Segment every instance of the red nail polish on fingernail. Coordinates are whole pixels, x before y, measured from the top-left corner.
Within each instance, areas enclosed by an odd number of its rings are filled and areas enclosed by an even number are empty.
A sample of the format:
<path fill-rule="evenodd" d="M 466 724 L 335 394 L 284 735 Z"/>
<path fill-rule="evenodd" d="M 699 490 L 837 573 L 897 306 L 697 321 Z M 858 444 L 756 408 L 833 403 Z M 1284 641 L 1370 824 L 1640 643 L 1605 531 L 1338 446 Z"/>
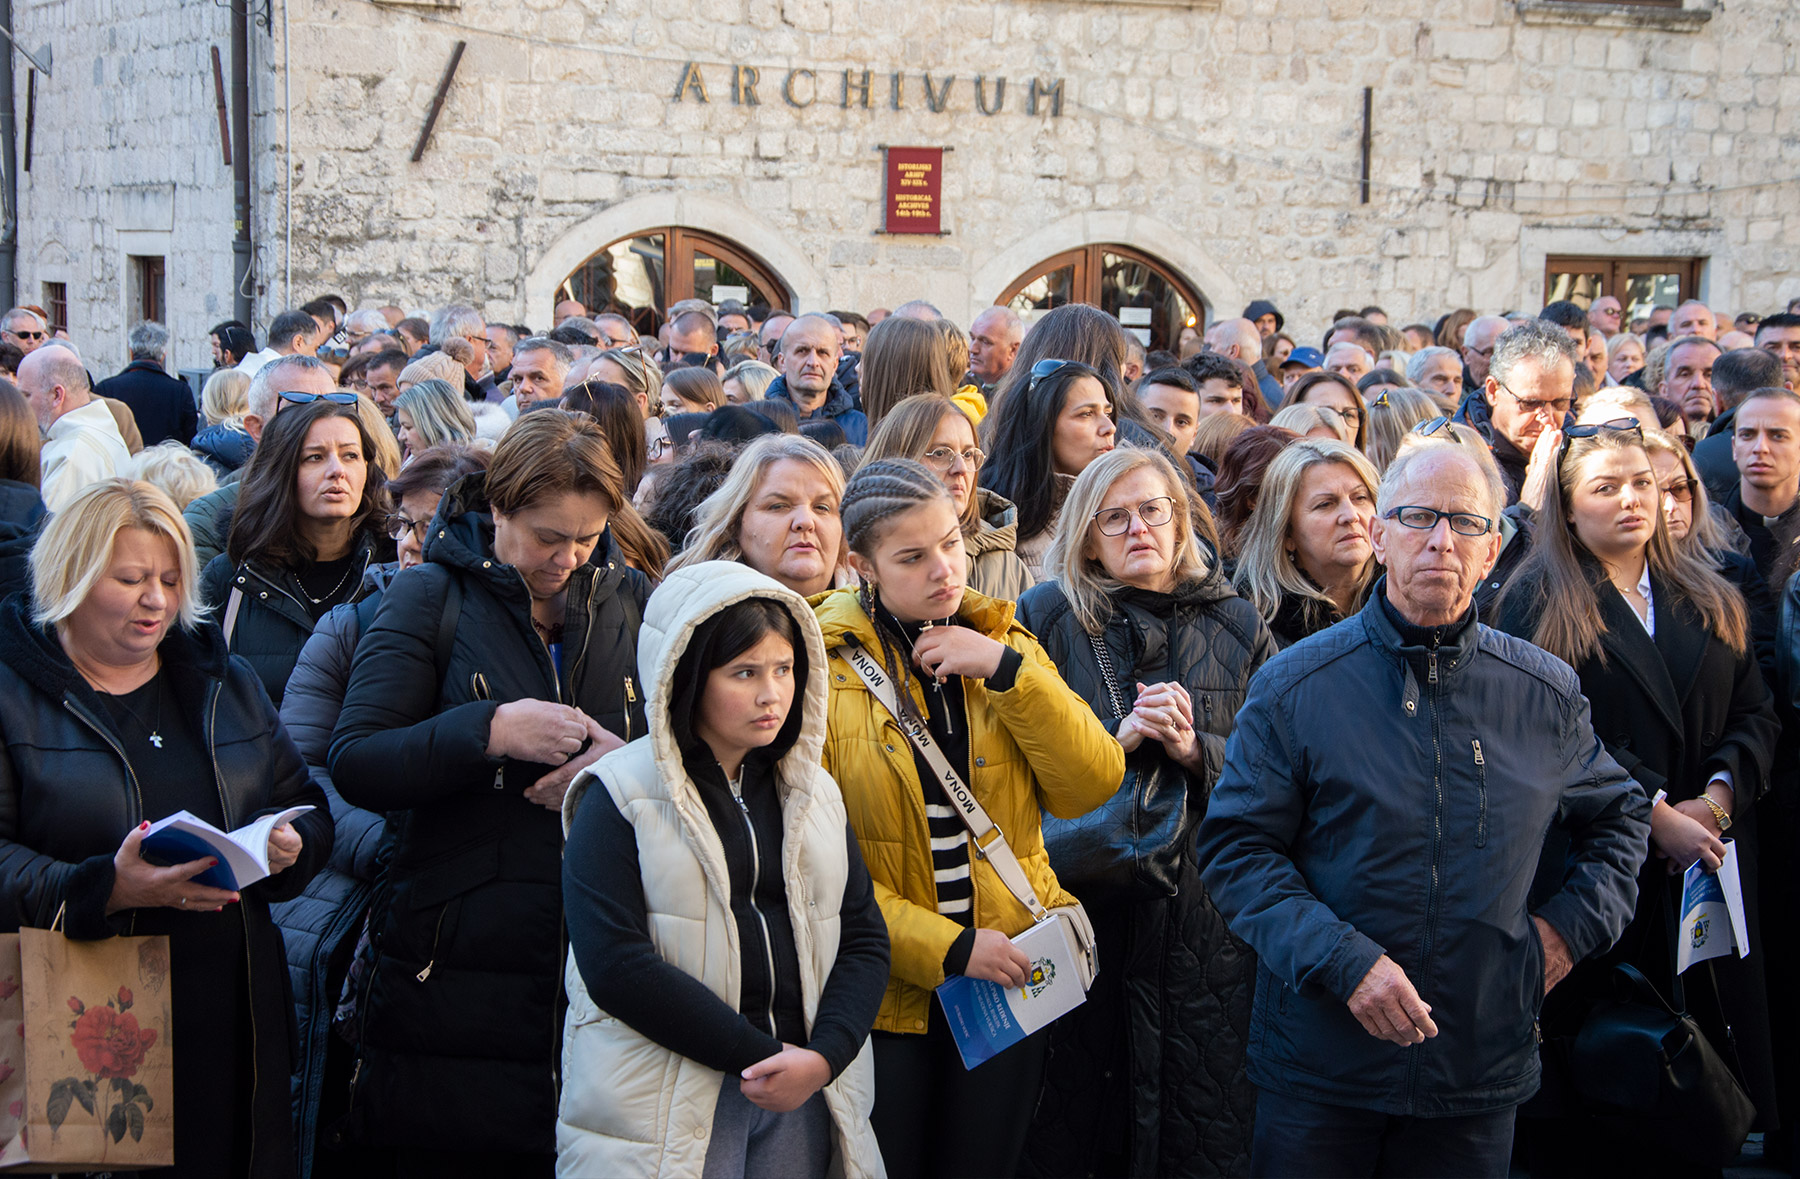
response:
<path fill-rule="evenodd" d="M 149 829 L 150 825 L 149 821 L 143 821 L 140 826 L 140 831 L 146 831 Z"/>
<path fill-rule="evenodd" d="M 209 860 L 208 867 L 218 866 L 219 861 L 215 858 Z"/>

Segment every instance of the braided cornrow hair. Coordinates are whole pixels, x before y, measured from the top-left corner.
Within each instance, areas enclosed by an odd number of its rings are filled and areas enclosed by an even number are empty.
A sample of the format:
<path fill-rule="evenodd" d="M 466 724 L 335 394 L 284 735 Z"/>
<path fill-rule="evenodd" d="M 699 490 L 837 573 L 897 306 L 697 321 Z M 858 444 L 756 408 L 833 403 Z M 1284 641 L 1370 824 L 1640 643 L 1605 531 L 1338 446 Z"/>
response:
<path fill-rule="evenodd" d="M 946 483 L 920 463 L 909 459 L 882 459 L 863 465 L 849 481 L 839 510 L 847 549 L 872 562 L 885 525 L 901 515 L 925 504 L 942 501 L 955 507 Z M 912 700 L 908 659 L 902 654 L 900 637 L 891 635 L 880 619 L 876 589 L 865 579 L 858 591 L 858 602 L 874 625 L 884 667 L 897 688 L 898 703 L 910 719 L 923 722 Z"/>

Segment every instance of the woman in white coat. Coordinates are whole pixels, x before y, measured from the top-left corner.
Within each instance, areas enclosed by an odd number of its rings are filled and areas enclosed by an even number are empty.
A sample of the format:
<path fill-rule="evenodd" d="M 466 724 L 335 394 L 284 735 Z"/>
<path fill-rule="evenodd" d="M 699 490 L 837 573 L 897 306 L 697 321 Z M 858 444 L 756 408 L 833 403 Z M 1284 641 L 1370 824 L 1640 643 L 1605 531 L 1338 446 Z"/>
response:
<path fill-rule="evenodd" d="M 820 766 L 827 717 L 826 657 L 817 621 L 803 598 L 743 564 L 708 561 L 673 573 L 649 600 L 637 651 L 647 697 L 648 734 L 605 757 L 577 779 L 565 798 L 564 892 L 571 949 L 557 1173 L 574 1176 L 881 1176 L 884 1171 L 869 1121 L 874 1089 L 867 1038 L 886 986 L 889 958 L 885 929 L 836 784 Z"/>

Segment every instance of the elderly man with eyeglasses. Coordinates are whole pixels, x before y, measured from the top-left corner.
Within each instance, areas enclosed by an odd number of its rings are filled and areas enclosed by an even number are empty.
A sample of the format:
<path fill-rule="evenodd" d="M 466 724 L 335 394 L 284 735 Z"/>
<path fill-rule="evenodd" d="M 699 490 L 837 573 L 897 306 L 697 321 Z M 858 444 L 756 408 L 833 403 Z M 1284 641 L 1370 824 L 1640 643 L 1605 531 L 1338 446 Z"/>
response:
<path fill-rule="evenodd" d="M 1477 428 L 1490 444 L 1506 488 L 1506 504 L 1518 503 L 1530 466 L 1546 462 L 1560 440 L 1560 427 L 1573 407 L 1575 367 L 1582 359 L 1569 335 L 1557 325 L 1541 320 L 1531 320 L 1501 333 L 1495 341 L 1483 384 L 1469 388 L 1455 418 Z"/>
<path fill-rule="evenodd" d="M 1609 947 L 1632 915 L 1649 834 L 1649 798 L 1598 742 L 1574 671 L 1536 647 L 1478 623 L 1471 595 L 1500 550 L 1501 485 L 1467 445 L 1424 439 L 1404 446 L 1383 477 L 1370 538 L 1386 571 L 1360 613 L 1281 652 L 1253 678 L 1198 834 L 1203 883 L 1234 931 L 1256 951 L 1259 967 L 1247 1064 L 1258 1095 L 1250 1174 L 1507 1176 L 1515 1110 L 1540 1084 L 1535 1022 L 1543 997 L 1577 962 Z M 1571 837 L 1560 889 L 1533 906 L 1530 896 L 1546 832 L 1556 826 Z"/>

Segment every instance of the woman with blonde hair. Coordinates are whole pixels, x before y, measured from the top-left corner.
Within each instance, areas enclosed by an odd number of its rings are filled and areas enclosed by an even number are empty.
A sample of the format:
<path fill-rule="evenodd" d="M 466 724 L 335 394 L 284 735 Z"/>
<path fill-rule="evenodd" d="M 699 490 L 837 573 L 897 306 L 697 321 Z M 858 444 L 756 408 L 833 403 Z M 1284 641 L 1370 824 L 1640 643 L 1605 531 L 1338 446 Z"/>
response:
<path fill-rule="evenodd" d="M 251 380 L 249 375 L 236 368 L 225 368 L 212 373 L 203 386 L 202 407 L 205 424 L 196 435 L 191 445 L 219 475 L 225 475 L 241 467 L 254 452 L 255 441 L 244 427 L 243 419 L 248 410 L 248 392 Z"/>
<path fill-rule="evenodd" d="M 1636 914 L 1609 951 L 1579 963 L 1546 1001 L 1541 1015 L 1547 1063 L 1555 1063 L 1554 1045 L 1578 1032 L 1589 1006 L 1611 994 L 1615 964 L 1633 965 L 1665 996 L 1676 981 L 1677 902 L 1687 870 L 1719 871 L 1729 831 L 1743 889 L 1750 946 L 1760 944 L 1756 898 L 1758 800 L 1766 790 L 1780 724 L 1757 664 L 1744 600 L 1702 555 L 1675 544 L 1659 501 L 1662 497 L 1642 426 L 1630 419 L 1568 427 L 1536 513 L 1534 550 L 1501 596 L 1496 627 L 1533 643 L 1574 667 L 1605 750 L 1652 796 L 1650 855 L 1639 874 Z M 1762 968 L 1729 955 L 1681 975 L 1686 1008 L 1719 1051 L 1728 1052 L 1751 1099 L 1765 1115 L 1775 1107 L 1769 1002 Z M 1582 1107 L 1546 1104 L 1525 1140 L 1555 1173 L 1668 1172 L 1670 1160 L 1642 1134 L 1643 1122 L 1598 1118 Z M 1542 857 L 1540 881 L 1562 880 L 1567 838 L 1553 827 Z"/>
<path fill-rule="evenodd" d="M 1251 677 L 1276 648 L 1255 608 L 1231 590 L 1214 551 L 1198 536 L 1185 481 L 1157 450 L 1120 448 L 1096 460 L 1075 480 L 1046 560 L 1050 580 L 1031 589 L 1020 602 L 1019 619 L 1126 752 L 1126 775 L 1109 803 L 1078 819 L 1043 818 L 1045 844 L 1059 880 L 1082 895 L 1095 927 L 1102 963 L 1087 1003 L 1052 1026 L 1050 1059 L 1029 1148 L 1038 1174 L 1243 1174 L 1247 1168 L 1255 1098 L 1244 1072 L 1256 964 L 1233 940 L 1199 880 L 1193 836 L 1224 760 L 1225 744 Z M 1162 1063 L 1173 1028 L 1197 1046 L 1178 1072 Z M 1195 1159 L 1191 1127 L 1208 1125 Z M 1107 1076 L 1136 1077 L 1131 1085 L 1108 1084 Z"/>
<path fill-rule="evenodd" d="M 1196 430 L 1189 454 L 1201 456 L 1216 476 L 1225 453 L 1231 442 L 1240 434 L 1258 425 L 1253 417 L 1239 413 L 1218 413 L 1203 416 Z"/>
<path fill-rule="evenodd" d="M 125 477 L 150 483 L 164 492 L 183 510 L 194 500 L 218 489 L 217 477 L 211 467 L 192 450 L 172 439 L 147 448 L 133 456 L 122 473 Z"/>
<path fill-rule="evenodd" d="M 1642 338 L 1629 332 L 1620 332 L 1607 339 L 1606 347 L 1607 363 L 1607 384 L 1618 385 L 1624 383 L 1625 379 L 1645 367 L 1646 351 Z"/>
<path fill-rule="evenodd" d="M 173 1174 L 283 1176 L 294 1174 L 289 1003 L 282 944 L 268 905 L 294 897 L 331 856 L 334 829 L 327 804 L 249 666 L 230 656 L 217 628 L 204 621 L 189 531 L 172 500 L 150 484 L 114 478 L 91 484 L 50 520 L 31 556 L 32 594 L 13 596 L 0 611 L 0 761 L 0 806 L 7 817 L 0 834 L 5 928 L 50 927 L 59 916 L 70 939 L 89 941 L 127 934 L 168 936 L 170 984 L 160 997 L 138 995 L 138 1019 L 162 1025 L 164 1040 L 180 1045 L 171 1104 L 177 1120 Z M 237 829 L 258 816 L 301 805 L 315 808 L 268 834 L 269 877 L 238 890 L 199 884 L 208 857 L 162 867 L 145 859 L 140 845 L 147 825 L 183 809 L 223 830 Z"/>
<path fill-rule="evenodd" d="M 858 370 L 862 402 L 871 430 L 901 401 L 918 394 L 935 394 L 948 398 L 956 392 L 960 371 L 953 371 L 944 335 L 933 322 L 891 315 L 871 328 Z"/>
<path fill-rule="evenodd" d="M 1241 535 L 1234 585 L 1259 610 L 1279 646 L 1284 648 L 1353 614 L 1362 606 L 1379 570 L 1370 539 L 1370 525 L 1375 513 L 1379 477 L 1366 457 L 1342 441 L 1302 438 L 1287 445 L 1267 466 L 1256 505 Z"/>
<path fill-rule="evenodd" d="M 586 378 L 595 381 L 605 381 L 623 385 L 639 402 L 640 410 L 647 418 L 655 414 L 663 375 L 639 345 L 607 349 L 591 360 L 587 366 Z"/>
<path fill-rule="evenodd" d="M 780 375 L 778 370 L 758 360 L 750 359 L 737 363 L 727 370 L 722 380 L 727 402 L 739 405 L 763 399 L 769 385 Z"/>
<path fill-rule="evenodd" d="M 1364 452 L 1378 472 L 1383 472 L 1395 456 L 1403 440 L 1418 423 L 1442 416 L 1440 409 L 1430 396 L 1415 388 L 1398 387 L 1385 390 L 1369 402 Z"/>
<path fill-rule="evenodd" d="M 986 457 L 977 445 L 975 428 L 963 406 L 939 394 L 918 394 L 898 402 L 876 427 L 861 459 L 864 463 L 899 457 L 919 462 L 942 478 L 952 493 L 962 527 L 969 563 L 968 586 L 987 596 L 1014 601 L 1034 584 L 1034 578 L 1017 554 L 1017 507 L 996 493 L 976 486 L 977 474 Z"/>
<path fill-rule="evenodd" d="M 1327 438 L 1350 443 L 1353 439 L 1353 433 L 1344 418 L 1336 409 L 1324 405 L 1303 404 L 1286 406 L 1271 417 L 1269 425 L 1290 430 L 1304 438 Z"/>
<path fill-rule="evenodd" d="M 475 437 L 475 422 L 467 403 L 458 391 L 448 383 L 435 379 L 419 382 L 399 395 L 395 402 L 395 414 L 397 433 L 403 460 L 432 447 L 450 443 L 468 443 Z"/>
<path fill-rule="evenodd" d="M 707 560 L 742 561 L 806 598 L 822 592 L 847 579 L 840 508 L 845 484 L 842 466 L 818 444 L 798 435 L 775 434 L 759 437 L 743 448 L 724 483 L 695 510 L 695 523 L 680 554 L 667 566 L 670 572 Z"/>

